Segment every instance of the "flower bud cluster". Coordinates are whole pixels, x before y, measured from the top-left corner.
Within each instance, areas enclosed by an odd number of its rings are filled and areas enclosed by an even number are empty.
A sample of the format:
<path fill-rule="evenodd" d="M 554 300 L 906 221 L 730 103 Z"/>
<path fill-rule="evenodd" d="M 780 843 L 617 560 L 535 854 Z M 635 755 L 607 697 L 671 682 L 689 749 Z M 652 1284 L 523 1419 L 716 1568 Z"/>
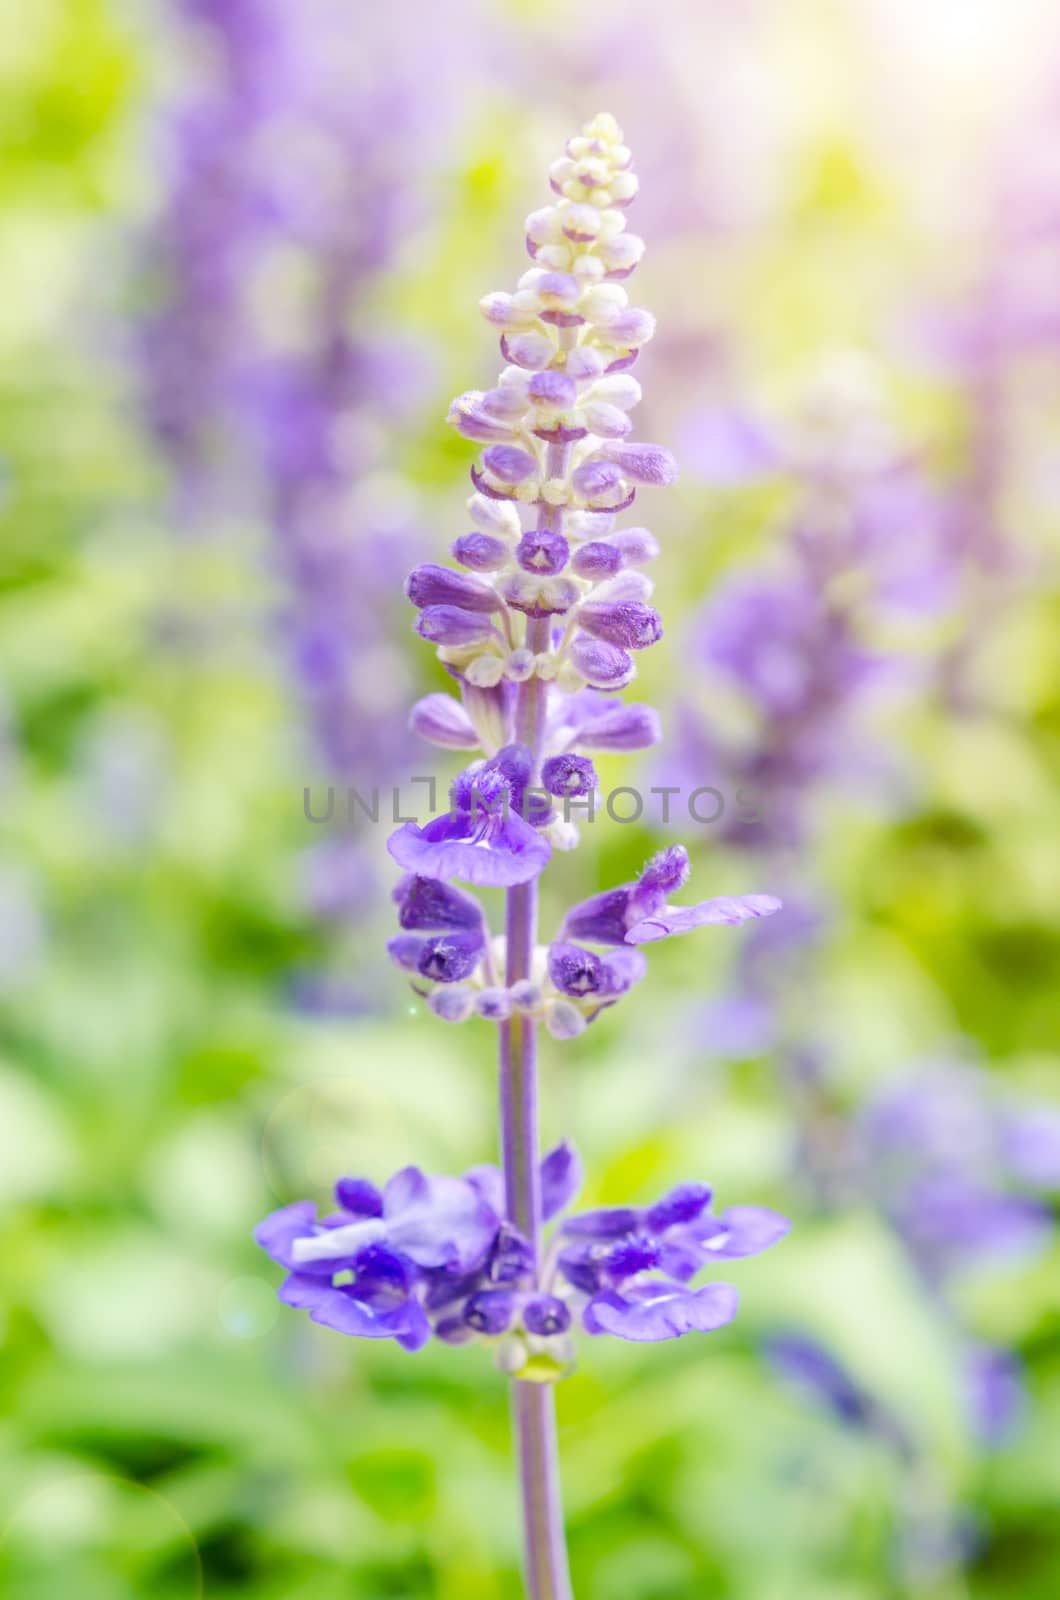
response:
<path fill-rule="evenodd" d="M 650 602 L 653 586 L 643 569 L 659 552 L 648 529 L 615 530 L 615 515 L 632 504 L 639 486 L 666 486 L 676 479 L 676 465 L 668 450 L 632 441 L 630 413 L 642 397 L 640 386 L 629 370 L 655 326 L 651 314 L 632 306 L 619 280 L 631 274 L 643 253 L 643 242 L 626 233 L 623 210 L 637 193 L 630 153 L 613 118 L 601 115 L 586 126 L 551 172 L 558 201 L 527 218 L 527 244 L 534 263 L 513 294 L 491 294 L 482 301 L 483 314 L 499 331 L 505 366 L 493 389 L 465 392 L 453 402 L 448 419 L 457 430 L 485 447 L 471 474 L 476 491 L 467 505 L 472 529 L 454 540 L 449 551 L 461 571 L 427 564 L 412 573 L 405 590 L 420 614 L 415 626 L 465 688 L 484 689 L 542 679 L 572 693 L 587 686 L 611 692 L 625 687 L 636 674 L 635 654 L 661 638 L 662 622 Z"/>

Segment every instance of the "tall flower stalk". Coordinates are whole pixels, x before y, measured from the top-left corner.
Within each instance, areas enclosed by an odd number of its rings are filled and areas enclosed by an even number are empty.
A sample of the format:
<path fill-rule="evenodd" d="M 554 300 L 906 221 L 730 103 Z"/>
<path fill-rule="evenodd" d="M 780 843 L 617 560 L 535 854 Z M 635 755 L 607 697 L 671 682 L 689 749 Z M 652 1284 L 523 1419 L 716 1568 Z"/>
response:
<path fill-rule="evenodd" d="M 405 822 L 387 846 L 405 874 L 394 893 L 400 927 L 388 950 L 436 1016 L 454 1024 L 478 1018 L 498 1026 L 501 1167 L 477 1166 L 459 1178 L 431 1177 L 409 1166 L 380 1189 L 361 1177 L 338 1180 L 335 1211 L 318 1220 L 312 1201 L 290 1204 L 260 1225 L 257 1240 L 288 1272 L 280 1297 L 338 1331 L 419 1348 L 432 1336 L 449 1343 L 486 1342 L 511 1379 L 530 1600 L 565 1600 L 571 1592 L 560 1504 L 554 1385 L 572 1366 L 575 1322 L 588 1334 L 652 1342 L 715 1329 L 733 1319 L 739 1298 L 731 1284 L 692 1282 L 713 1261 L 753 1255 L 784 1236 L 787 1221 L 766 1208 L 738 1205 L 716 1214 L 707 1185 L 684 1183 L 652 1203 L 570 1212 L 581 1178 L 580 1159 L 566 1140 L 542 1156 L 539 1143 L 537 1053 L 540 1028 L 562 1041 L 579 1035 L 645 975 L 644 945 L 711 924 L 735 924 L 775 912 L 780 902 L 766 894 L 671 905 L 689 877 L 687 852 L 678 844 L 658 852 L 638 877 L 570 908 L 549 943 L 538 940 L 538 881 L 554 853 L 577 845 L 574 804 L 593 813 L 597 784 L 593 752 L 644 749 L 660 737 L 656 712 L 614 698 L 636 675 L 636 654 L 662 637 L 644 568 L 659 551 L 648 530 L 613 526 L 642 486 L 666 486 L 677 476 L 673 457 L 658 445 L 631 443 L 629 413 L 641 394 L 629 371 L 655 327 L 649 312 L 630 306 L 623 282 L 637 266 L 644 244 L 625 230 L 625 211 L 638 186 L 615 119 L 603 114 L 588 124 L 550 171 L 556 201 L 527 218 L 527 243 L 533 263 L 512 294 L 489 294 L 482 303 L 507 363 L 495 387 L 458 396 L 449 421 L 483 448 L 468 509 L 474 527 L 450 546 L 457 567 L 421 564 L 405 583 L 420 635 L 434 644 L 460 695 L 431 694 L 413 708 L 411 727 L 437 745 L 480 753 L 452 783 L 449 808 L 425 823 Z M 480 901 L 453 881 L 505 891 L 504 933 L 492 936 Z"/>

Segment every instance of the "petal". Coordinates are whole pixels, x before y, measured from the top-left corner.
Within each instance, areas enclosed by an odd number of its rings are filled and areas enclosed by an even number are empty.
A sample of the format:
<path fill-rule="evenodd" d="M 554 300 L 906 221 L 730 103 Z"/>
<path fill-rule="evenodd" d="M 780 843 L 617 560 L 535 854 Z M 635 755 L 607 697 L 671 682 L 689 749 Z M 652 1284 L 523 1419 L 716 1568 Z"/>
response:
<path fill-rule="evenodd" d="M 355 1177 L 341 1177 L 335 1184 L 336 1203 L 346 1211 L 361 1217 L 381 1217 L 383 1208 L 383 1200 L 380 1191 L 366 1179 Z"/>
<path fill-rule="evenodd" d="M 310 1201 L 299 1201 L 273 1212 L 257 1226 L 253 1235 L 256 1243 L 281 1265 L 291 1269 L 294 1264 L 291 1254 L 291 1246 L 296 1238 L 309 1236 L 313 1233 L 317 1212 L 316 1205 Z"/>
<path fill-rule="evenodd" d="M 482 911 L 478 902 L 472 897 L 438 880 L 423 876 L 414 875 L 401 881 L 393 896 L 399 907 L 399 921 L 402 929 L 436 931 L 479 928 L 482 922 Z"/>
<path fill-rule="evenodd" d="M 427 1204 L 430 1198 L 430 1181 L 420 1168 L 410 1165 L 400 1170 L 389 1179 L 383 1191 L 383 1215 L 388 1219 L 399 1216 L 411 1206 Z"/>
<path fill-rule="evenodd" d="M 709 1256 L 722 1259 L 736 1259 L 756 1254 L 770 1247 L 788 1234 L 791 1227 L 789 1219 L 767 1208 L 751 1206 L 736 1206 L 728 1208 L 718 1219 L 708 1218 L 709 1231 L 705 1231 L 702 1223 L 694 1230 L 704 1251 Z"/>
<path fill-rule="evenodd" d="M 782 902 L 772 895 L 751 895 L 739 897 L 720 897 L 689 908 L 666 906 L 659 912 L 634 924 L 626 936 L 627 943 L 637 945 L 656 942 L 671 936 L 687 933 L 703 926 L 722 924 L 735 925 L 747 920 L 771 915 L 781 908 Z"/>
<path fill-rule="evenodd" d="M 429 694 L 416 702 L 410 715 L 410 730 L 439 747 L 457 749 L 473 749 L 478 747 L 480 740 L 473 723 L 461 704 L 451 696 L 440 692 Z"/>
<path fill-rule="evenodd" d="M 464 1173 L 464 1181 L 472 1185 L 494 1213 L 498 1219 L 503 1217 L 505 1209 L 505 1192 L 503 1175 L 499 1167 L 493 1164 L 481 1164 Z"/>
<path fill-rule="evenodd" d="M 620 467 L 625 476 L 640 484 L 659 486 L 668 486 L 674 483 L 678 476 L 677 464 L 672 454 L 663 447 L 651 444 L 629 443 L 608 444 L 602 454 Z"/>
<path fill-rule="evenodd" d="M 549 1221 L 569 1205 L 581 1186 L 583 1175 L 582 1163 L 576 1150 L 567 1140 L 548 1153 L 541 1162 L 541 1191 L 543 1220 Z"/>
<path fill-rule="evenodd" d="M 551 853 L 551 846 L 538 832 L 516 815 L 511 815 L 488 839 L 477 843 L 451 836 L 455 826 L 449 816 L 438 817 L 422 829 L 415 823 L 407 823 L 389 838 L 387 848 L 392 858 L 407 870 L 444 880 L 456 878 L 480 885 L 505 887 L 529 881 L 542 871 Z"/>
<path fill-rule="evenodd" d="M 695 1291 L 688 1291 L 676 1286 L 662 1283 L 651 1285 L 647 1295 L 634 1297 L 611 1292 L 594 1297 L 585 1309 L 583 1320 L 586 1330 L 592 1334 L 606 1333 L 634 1342 L 653 1342 L 680 1337 L 691 1332 L 710 1332 L 732 1321 L 738 1308 L 738 1294 L 735 1288 L 725 1283 L 714 1283 Z"/>
<path fill-rule="evenodd" d="M 292 1274 L 279 1289 L 278 1296 L 283 1303 L 296 1308 L 309 1310 L 312 1320 L 352 1336 L 373 1338 L 390 1337 L 389 1330 L 383 1327 L 381 1319 L 349 1295 L 320 1280 L 300 1274 Z"/>
<path fill-rule="evenodd" d="M 567 1219 L 562 1230 L 567 1236 L 593 1238 L 617 1238 L 634 1231 L 639 1224 L 639 1213 L 631 1207 L 603 1207 L 580 1213 Z"/>
<path fill-rule="evenodd" d="M 700 1217 L 711 1201 L 712 1191 L 708 1185 L 694 1183 L 676 1186 L 648 1209 L 645 1219 L 646 1226 L 651 1233 L 661 1233 L 671 1227 L 691 1223 Z"/>
<path fill-rule="evenodd" d="M 568 912 L 563 925 L 564 936 L 602 944 L 622 945 L 627 938 L 627 916 L 631 888 L 625 886 L 598 894 L 574 907 Z"/>
<path fill-rule="evenodd" d="M 428 1268 L 450 1267 L 456 1270 L 470 1270 L 484 1258 L 496 1237 L 498 1224 L 496 1215 L 473 1184 L 452 1177 L 425 1177 L 412 1167 L 391 1182 L 384 1194 L 387 1242 L 420 1266 Z"/>

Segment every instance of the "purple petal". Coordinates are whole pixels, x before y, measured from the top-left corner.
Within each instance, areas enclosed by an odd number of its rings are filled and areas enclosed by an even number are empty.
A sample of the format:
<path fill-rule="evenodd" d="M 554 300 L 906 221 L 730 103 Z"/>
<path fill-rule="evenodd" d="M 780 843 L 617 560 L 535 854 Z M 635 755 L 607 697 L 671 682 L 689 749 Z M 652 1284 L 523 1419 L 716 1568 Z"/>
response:
<path fill-rule="evenodd" d="M 767 895 L 752 895 L 739 897 L 723 897 L 703 902 L 691 908 L 665 907 L 659 912 L 634 924 L 626 935 L 627 942 L 638 945 L 656 942 L 665 938 L 690 932 L 702 926 L 722 924 L 735 925 L 747 920 L 771 915 L 781 908 L 782 902 L 775 897 Z"/>
<path fill-rule="evenodd" d="M 482 908 L 473 897 L 438 880 L 422 876 L 413 875 L 403 880 L 395 891 L 394 897 L 399 906 L 399 921 L 402 928 L 407 930 L 434 931 L 479 928 L 482 923 Z"/>
<path fill-rule="evenodd" d="M 789 1233 L 791 1225 L 786 1217 L 767 1208 L 748 1206 L 729 1207 L 718 1219 L 710 1218 L 692 1229 L 707 1256 L 722 1259 L 737 1259 L 757 1254 L 770 1247 Z"/>
<path fill-rule="evenodd" d="M 292 1274 L 277 1292 L 284 1304 L 309 1311 L 313 1321 L 349 1336 L 373 1339 L 394 1338 L 406 1348 L 412 1350 L 420 1348 L 430 1336 L 430 1326 L 418 1302 L 410 1298 L 394 1309 L 380 1313 L 375 1312 L 349 1294 L 302 1274 Z"/>
<path fill-rule="evenodd" d="M 474 842 L 453 836 L 451 819 L 447 816 L 438 817 L 422 829 L 415 823 L 407 823 L 389 838 L 387 848 L 393 859 L 408 871 L 445 880 L 456 878 L 480 885 L 506 887 L 531 880 L 542 871 L 551 854 L 551 847 L 542 835 L 516 815 L 512 813 L 492 834 L 489 840 Z"/>
<path fill-rule="evenodd" d="M 638 899 L 646 895 L 653 899 L 657 895 L 663 896 L 677 891 L 686 885 L 691 875 L 691 869 L 687 850 L 682 844 L 664 848 L 649 860 L 639 877 L 636 891 Z"/>
<path fill-rule="evenodd" d="M 355 1216 L 381 1217 L 383 1208 L 383 1200 L 380 1191 L 366 1179 L 355 1177 L 344 1177 L 337 1180 L 335 1187 L 335 1195 L 338 1205 Z"/>
<path fill-rule="evenodd" d="M 648 1230 L 653 1233 L 660 1233 L 671 1227 L 694 1222 L 711 1202 L 712 1192 L 708 1185 L 690 1183 L 675 1187 L 647 1210 L 645 1221 Z"/>
<path fill-rule="evenodd" d="M 688 1333 L 713 1331 L 732 1321 L 737 1311 L 738 1297 L 736 1289 L 726 1283 L 714 1283 L 693 1292 L 667 1284 L 652 1285 L 644 1296 L 624 1296 L 612 1291 L 594 1297 L 586 1308 L 583 1319 L 586 1330 L 592 1334 L 610 1334 L 634 1342 L 653 1342 L 680 1337 Z"/>
<path fill-rule="evenodd" d="M 457 700 L 445 693 L 432 693 L 416 702 L 411 711 L 409 724 L 411 730 L 435 745 L 453 749 L 476 749 L 480 743 L 479 736 L 468 714 Z"/>
<path fill-rule="evenodd" d="M 606 458 L 618 465 L 624 476 L 640 484 L 656 486 L 668 486 L 676 482 L 678 475 L 677 463 L 669 451 L 657 445 L 617 442 L 606 445 L 604 451 Z"/>
<path fill-rule="evenodd" d="M 487 613 L 472 611 L 449 605 L 428 606 L 421 612 L 414 625 L 415 631 L 428 642 L 443 646 L 467 646 L 486 642 L 496 633 Z"/>
<path fill-rule="evenodd" d="M 600 958 L 601 979 L 599 993 L 601 997 L 616 998 L 626 993 L 635 984 L 642 980 L 647 970 L 647 961 L 640 951 L 626 946 L 606 951 Z"/>
<path fill-rule="evenodd" d="M 616 1238 L 636 1230 L 639 1220 L 639 1213 L 631 1207 L 604 1207 L 583 1212 L 567 1219 L 563 1225 L 562 1231 L 570 1237 L 589 1238 Z"/>
<path fill-rule="evenodd" d="M 548 972 L 553 985 L 563 993 L 572 996 L 578 997 L 596 992 L 600 986 L 601 978 L 599 958 L 591 952 L 569 942 L 557 941 L 550 947 L 548 957 Z"/>
<path fill-rule="evenodd" d="M 631 890 L 627 885 L 592 896 L 569 910 L 563 924 L 563 935 L 595 943 L 621 945 L 626 941 Z"/>
<path fill-rule="evenodd" d="M 421 975 L 435 982 L 446 984 L 459 983 L 474 972 L 482 958 L 485 946 L 484 936 L 480 928 L 450 930 L 429 936 L 424 940 L 417 957 L 417 969 Z"/>
<path fill-rule="evenodd" d="M 384 1213 L 387 1242 L 418 1265 L 426 1268 L 446 1267 L 455 1270 L 471 1270 L 483 1260 L 497 1233 L 497 1218 L 476 1187 L 460 1179 L 442 1176 L 426 1177 L 415 1168 L 408 1168 L 389 1182 L 384 1192 Z"/>
<path fill-rule="evenodd" d="M 254 1239 L 277 1263 L 291 1270 L 295 1267 L 290 1247 L 296 1238 L 309 1236 L 313 1233 L 317 1212 L 317 1206 L 312 1201 L 299 1201 L 273 1212 L 254 1229 Z"/>
<path fill-rule="evenodd" d="M 473 1186 L 497 1217 L 503 1217 L 505 1210 L 505 1191 L 503 1175 L 499 1167 L 493 1164 L 481 1164 L 464 1173 L 464 1180 Z"/>
<path fill-rule="evenodd" d="M 564 1141 L 545 1156 L 540 1166 L 542 1210 L 544 1220 L 548 1221 L 567 1208 L 581 1187 L 583 1173 L 581 1161 L 575 1149 L 568 1141 Z"/>
<path fill-rule="evenodd" d="M 407 972 L 418 971 L 419 958 L 425 942 L 422 936 L 410 933 L 396 935 L 387 941 L 386 948 L 388 954 L 398 967 Z"/>

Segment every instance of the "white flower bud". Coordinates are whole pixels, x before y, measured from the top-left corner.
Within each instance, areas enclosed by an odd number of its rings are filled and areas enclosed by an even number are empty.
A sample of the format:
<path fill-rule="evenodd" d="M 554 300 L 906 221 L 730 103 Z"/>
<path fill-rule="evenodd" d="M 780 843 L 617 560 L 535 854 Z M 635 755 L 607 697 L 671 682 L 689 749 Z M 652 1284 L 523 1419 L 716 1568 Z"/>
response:
<path fill-rule="evenodd" d="M 627 411 L 638 405 L 642 397 L 641 385 L 629 372 L 604 374 L 594 384 L 587 398 L 594 402 L 600 401 Z"/>
<path fill-rule="evenodd" d="M 489 497 L 476 493 L 470 497 L 467 507 L 472 522 L 481 531 L 509 537 L 520 537 L 522 530 L 518 514 L 511 502 L 494 500 Z"/>
<path fill-rule="evenodd" d="M 496 686 L 504 675 L 504 665 L 501 659 L 495 655 L 483 654 L 472 660 L 466 668 L 465 675 L 468 681 L 476 687 L 484 689 Z"/>
<path fill-rule="evenodd" d="M 570 246 L 565 243 L 555 243 L 543 247 L 538 250 L 536 259 L 542 266 L 555 271 L 566 272 L 570 270 L 572 262 L 572 252 Z"/>
<path fill-rule="evenodd" d="M 583 297 L 580 308 L 583 315 L 596 326 L 606 326 L 628 305 L 628 295 L 621 285 L 610 283 L 600 283 L 588 291 Z"/>
<path fill-rule="evenodd" d="M 531 213 L 526 219 L 525 224 L 526 235 L 538 246 L 556 242 L 563 236 L 563 225 L 560 211 L 557 206 L 549 206 Z"/>
<path fill-rule="evenodd" d="M 429 997 L 427 1003 L 430 1010 L 443 1021 L 454 1023 L 466 1022 L 473 1014 L 475 997 L 474 991 L 470 987 L 460 984 L 448 984 L 437 987 Z"/>
<path fill-rule="evenodd" d="M 546 1002 L 544 1014 L 545 1026 L 552 1036 L 560 1040 L 570 1039 L 576 1037 L 585 1031 L 587 1024 L 585 1016 L 572 1002 L 566 999 L 554 999 Z"/>
<path fill-rule="evenodd" d="M 524 978 L 514 983 L 509 991 L 513 1006 L 520 1011 L 526 1013 L 533 1013 L 540 1009 L 543 1003 L 543 995 L 540 985 Z"/>

